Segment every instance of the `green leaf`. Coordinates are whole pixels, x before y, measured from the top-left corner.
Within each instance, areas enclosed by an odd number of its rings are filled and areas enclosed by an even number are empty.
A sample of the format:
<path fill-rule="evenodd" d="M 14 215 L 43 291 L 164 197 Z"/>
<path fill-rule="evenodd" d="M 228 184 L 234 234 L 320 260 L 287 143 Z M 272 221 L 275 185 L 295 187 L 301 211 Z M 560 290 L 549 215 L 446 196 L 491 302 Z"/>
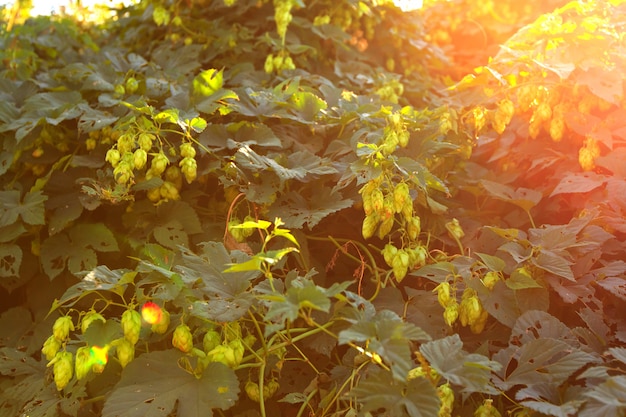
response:
<path fill-rule="evenodd" d="M 514 290 L 517 290 L 531 288 L 542 288 L 542 286 L 535 281 L 526 269 L 516 269 L 511 273 L 510 277 L 505 280 L 506 286 Z"/>
<path fill-rule="evenodd" d="M 84 222 L 73 227 L 69 231 L 69 235 L 73 245 L 79 247 L 90 247 L 99 252 L 111 252 L 119 250 L 116 239 L 111 231 L 102 223 L 97 223 L 89 224 Z"/>
<path fill-rule="evenodd" d="M 176 124 L 180 122 L 179 110 L 174 108 L 172 109 L 168 109 L 164 110 L 154 116 L 154 121 L 158 123 L 169 123 Z"/>
<path fill-rule="evenodd" d="M 312 122 L 320 111 L 327 109 L 327 103 L 322 99 L 316 95 L 310 92 L 299 91 L 294 93 L 290 98 L 290 101 L 296 114 L 304 121 L 308 122 Z"/>
<path fill-rule="evenodd" d="M 491 394 L 496 394 L 499 392 L 491 385 L 491 372 L 501 368 L 500 364 L 482 355 L 474 353 L 469 353 L 463 350 L 463 343 L 458 334 L 453 334 L 455 335 L 440 339 L 420 345 L 420 351 L 435 370 L 446 379 L 453 383 L 462 387 L 460 391 L 470 393 L 477 392 Z"/>
<path fill-rule="evenodd" d="M 197 96 L 206 97 L 213 95 L 222 89 L 224 80 L 223 79 L 223 70 L 209 69 L 210 70 L 205 70 L 195 77 L 193 81 L 193 94 Z"/>
<path fill-rule="evenodd" d="M 498 257 L 491 255 L 483 253 L 476 253 L 476 255 L 480 257 L 484 264 L 492 271 L 500 272 L 503 271 L 506 266 L 505 261 Z"/>
<path fill-rule="evenodd" d="M 18 245 L 14 244 L 0 244 L 0 277 L 18 277 L 22 259 L 22 250 Z"/>
<path fill-rule="evenodd" d="M 348 328 L 340 332 L 338 336 L 338 344 L 344 344 L 358 342 L 366 342 L 368 350 L 377 353 L 386 363 L 390 364 L 394 378 L 405 380 L 413 364 L 409 347 L 409 340 L 426 341 L 432 339 L 423 330 L 413 324 L 404 322 L 396 313 L 388 310 L 381 310 L 373 318 L 356 321 Z"/>
<path fill-rule="evenodd" d="M 378 368 L 373 368 L 368 371 L 365 378 L 360 379 L 358 384 L 350 393 L 355 396 L 362 405 L 361 412 L 365 414 L 376 411 L 385 410 L 384 415 L 391 417 L 435 417 L 439 416 L 440 401 L 432 384 L 425 378 L 415 378 L 405 383 L 391 377 L 390 373 Z"/>
<path fill-rule="evenodd" d="M 571 268 L 572 263 L 563 257 L 549 251 L 542 251 L 535 257 L 531 258 L 533 264 L 542 269 L 564 278 L 570 281 L 575 281 L 575 278 Z"/>
<path fill-rule="evenodd" d="M 580 173 L 570 172 L 563 177 L 554 189 L 550 195 L 550 197 L 561 194 L 586 193 L 604 185 L 609 177 L 591 172 Z"/>
<path fill-rule="evenodd" d="M 498 199 L 509 202 L 521 208 L 526 211 L 528 211 L 542 200 L 542 193 L 538 191 L 521 187 L 516 189 L 500 183 L 483 179 L 481 183 L 485 190 Z"/>
<path fill-rule="evenodd" d="M 105 266 L 98 266 L 87 273 L 82 277 L 81 281 L 68 288 L 59 299 L 55 301 L 50 311 L 53 311 L 60 306 L 65 306 L 70 307 L 83 298 L 95 292 L 111 292 L 118 296 L 122 296 L 126 290 L 128 284 L 134 282 L 137 272 L 123 269 L 115 270 L 111 270 Z"/>
<path fill-rule="evenodd" d="M 191 129 L 192 129 L 197 133 L 201 133 L 207 127 L 207 123 L 205 119 L 199 117 L 195 117 L 188 121 L 187 122 L 187 123 Z"/>
<path fill-rule="evenodd" d="M 42 242 L 40 249 L 40 259 L 43 270 L 50 280 L 54 279 L 58 275 L 65 270 L 67 260 L 70 255 L 71 251 L 67 250 L 71 247 L 71 242 L 66 234 L 58 234 L 56 235 L 52 235 Z"/>
<path fill-rule="evenodd" d="M 221 363 L 210 363 L 199 378 L 187 372 L 179 366 L 179 361 L 184 355 L 174 349 L 143 354 L 131 362 L 124 370 L 121 378 L 105 401 L 102 413 L 102 417 L 165 417 L 172 414 L 182 417 L 211 417 L 214 409 L 226 410 L 235 405 L 239 392 L 239 381 L 234 371 Z"/>
<path fill-rule="evenodd" d="M 503 364 L 503 369 L 511 369 L 512 361 L 517 364 L 508 374 L 500 385 L 501 388 L 508 389 L 516 385 L 526 385 L 543 384 L 560 385 L 575 372 L 585 366 L 598 360 L 594 355 L 575 349 L 565 341 L 545 338 L 540 338 L 529 341 L 514 351 Z M 501 349 L 500 353 L 504 356 L 505 351 Z"/>
<path fill-rule="evenodd" d="M 626 375 L 612 376 L 591 390 L 582 394 L 589 399 L 579 415 L 581 417 L 594 417 L 598 416 L 609 417 L 622 417 L 626 412 Z"/>
<path fill-rule="evenodd" d="M 44 204 L 48 197 L 40 191 L 29 192 L 24 197 L 23 201 L 20 203 L 20 192 L 16 190 L 9 191 L 0 191 L 0 227 L 6 226 L 12 224 L 17 221 L 20 216 L 25 223 L 33 225 L 45 224 L 44 213 L 45 209 Z"/>
<path fill-rule="evenodd" d="M 180 246 L 188 246 L 189 244 L 188 236 L 185 232 L 181 223 L 175 220 L 168 221 L 168 223 L 154 227 L 153 232 L 153 236 L 158 243 L 163 246 L 170 249 L 176 249 Z"/>

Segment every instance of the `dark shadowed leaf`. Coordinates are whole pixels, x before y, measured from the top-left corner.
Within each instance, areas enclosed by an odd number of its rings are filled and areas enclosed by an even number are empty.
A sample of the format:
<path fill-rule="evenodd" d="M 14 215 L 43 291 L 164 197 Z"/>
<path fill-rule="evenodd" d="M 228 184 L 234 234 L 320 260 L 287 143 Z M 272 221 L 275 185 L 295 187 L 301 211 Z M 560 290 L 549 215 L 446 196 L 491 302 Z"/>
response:
<path fill-rule="evenodd" d="M 165 417 L 173 413 L 180 417 L 211 417 L 214 409 L 226 410 L 235 404 L 239 393 L 239 382 L 233 370 L 220 363 L 210 363 L 199 379 L 187 372 L 179 366 L 178 361 L 183 355 L 175 349 L 144 354 L 132 361 L 124 370 L 121 379 L 104 403 L 103 417 Z"/>

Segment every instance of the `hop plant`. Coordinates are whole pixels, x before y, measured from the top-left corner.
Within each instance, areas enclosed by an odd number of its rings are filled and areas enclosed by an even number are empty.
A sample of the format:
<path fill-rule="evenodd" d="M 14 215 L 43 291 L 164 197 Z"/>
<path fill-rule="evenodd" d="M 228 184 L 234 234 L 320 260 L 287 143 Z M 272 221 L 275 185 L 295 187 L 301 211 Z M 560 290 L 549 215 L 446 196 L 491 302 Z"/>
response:
<path fill-rule="evenodd" d="M 134 359 L 135 351 L 134 344 L 129 341 L 125 338 L 117 339 L 115 345 L 116 347 L 116 355 L 123 369 L 124 367 Z"/>
<path fill-rule="evenodd" d="M 260 402 L 261 392 L 260 394 L 260 389 L 258 383 L 248 380 L 244 388 L 245 391 L 247 395 L 251 400 L 256 402 Z"/>
<path fill-rule="evenodd" d="M 124 312 L 121 319 L 121 324 L 125 339 L 134 345 L 139 339 L 141 328 L 141 316 L 139 312 L 133 309 L 129 309 Z"/>
<path fill-rule="evenodd" d="M 492 405 L 493 401 L 492 399 L 486 399 L 483 404 L 476 409 L 474 413 L 474 417 L 501 417 L 500 412 Z"/>
<path fill-rule="evenodd" d="M 451 417 L 453 408 L 454 398 L 454 392 L 448 383 L 438 386 L 437 389 L 437 394 L 441 402 L 440 409 L 438 413 L 438 417 Z"/>
<path fill-rule="evenodd" d="M 203 338 L 203 350 L 207 353 L 214 349 L 214 348 L 222 343 L 222 338 L 219 332 L 214 330 L 210 330 L 206 332 Z"/>
<path fill-rule="evenodd" d="M 88 374 L 92 366 L 91 359 L 90 346 L 82 346 L 77 349 L 76 353 L 75 362 L 75 374 L 78 380 L 82 379 Z"/>
<path fill-rule="evenodd" d="M 54 335 L 49 336 L 43 344 L 42 353 L 48 361 L 52 360 L 60 349 L 63 343 L 57 339 Z"/>
<path fill-rule="evenodd" d="M 62 316 L 57 319 L 53 325 L 53 334 L 56 339 L 61 342 L 65 341 L 69 336 L 70 331 L 74 331 L 75 329 L 72 319 L 68 316 Z"/>
<path fill-rule="evenodd" d="M 173 334 L 172 341 L 173 346 L 185 353 L 187 353 L 191 351 L 193 347 L 193 338 L 190 329 L 187 325 L 181 324 L 176 327 L 176 328 Z"/>
<path fill-rule="evenodd" d="M 57 389 L 59 391 L 66 387 L 73 375 L 73 357 L 71 353 L 66 351 L 62 351 L 57 353 L 55 357 L 47 366 L 53 366 L 54 381 Z"/>
<path fill-rule="evenodd" d="M 100 313 L 92 310 L 88 312 L 87 312 L 81 321 L 81 331 L 84 335 L 88 328 L 92 323 L 96 321 L 100 321 L 105 324 L 106 320 Z"/>

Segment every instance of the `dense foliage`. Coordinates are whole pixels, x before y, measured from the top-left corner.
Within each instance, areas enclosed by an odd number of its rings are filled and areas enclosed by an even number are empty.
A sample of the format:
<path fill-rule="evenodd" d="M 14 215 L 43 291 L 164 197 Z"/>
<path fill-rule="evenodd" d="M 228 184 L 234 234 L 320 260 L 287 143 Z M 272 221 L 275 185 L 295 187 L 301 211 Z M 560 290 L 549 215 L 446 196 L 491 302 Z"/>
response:
<path fill-rule="evenodd" d="M 626 412 L 626 196 L 625 6 L 618 0 L 575 2 L 428 2 L 422 10 L 404 13 L 392 4 L 367 1 L 144 0 L 140 5 L 114 10 L 114 18 L 98 24 L 62 16 L 32 18 L 3 27 L 0 44 L 0 272 L 0 417 L 29 416 L 324 416 L 623 416 Z"/>

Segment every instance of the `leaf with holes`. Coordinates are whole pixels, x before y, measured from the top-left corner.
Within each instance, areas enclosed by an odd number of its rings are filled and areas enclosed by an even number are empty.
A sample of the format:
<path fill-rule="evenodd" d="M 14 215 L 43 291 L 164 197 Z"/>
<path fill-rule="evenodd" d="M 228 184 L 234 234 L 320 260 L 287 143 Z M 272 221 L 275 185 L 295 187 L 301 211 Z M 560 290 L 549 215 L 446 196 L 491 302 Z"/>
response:
<path fill-rule="evenodd" d="M 200 377 L 196 377 L 179 366 L 179 360 L 184 356 L 180 351 L 173 350 L 159 351 L 143 354 L 128 364 L 122 373 L 122 377 L 105 401 L 102 413 L 102 417 L 165 417 L 172 414 L 182 417 L 211 417 L 214 409 L 226 410 L 233 406 L 238 398 L 239 390 L 239 382 L 234 371 L 221 363 L 210 363 Z"/>
<path fill-rule="evenodd" d="M 586 172 L 584 173 L 569 173 L 564 176 L 554 189 L 550 195 L 550 197 L 561 194 L 578 193 L 586 193 L 604 185 L 607 181 L 607 177 L 593 172 Z"/>
<path fill-rule="evenodd" d="M 497 392 L 490 382 L 491 372 L 500 369 L 500 364 L 482 355 L 474 353 L 469 353 L 463 350 L 463 343 L 458 334 L 429 342 L 424 344 L 420 347 L 420 351 L 433 368 L 441 375 L 452 383 L 462 386 L 461 390 L 468 393 L 477 392 L 492 394 L 496 394 Z"/>
<path fill-rule="evenodd" d="M 361 379 L 356 387 L 352 389 L 351 394 L 355 396 L 362 405 L 361 412 L 366 413 L 373 411 L 385 410 L 385 415 L 391 417 L 435 417 L 439 416 L 440 401 L 432 384 L 425 378 L 416 378 L 406 382 L 396 380 L 387 372 L 381 369 L 375 368 L 367 372 L 367 376 Z"/>

